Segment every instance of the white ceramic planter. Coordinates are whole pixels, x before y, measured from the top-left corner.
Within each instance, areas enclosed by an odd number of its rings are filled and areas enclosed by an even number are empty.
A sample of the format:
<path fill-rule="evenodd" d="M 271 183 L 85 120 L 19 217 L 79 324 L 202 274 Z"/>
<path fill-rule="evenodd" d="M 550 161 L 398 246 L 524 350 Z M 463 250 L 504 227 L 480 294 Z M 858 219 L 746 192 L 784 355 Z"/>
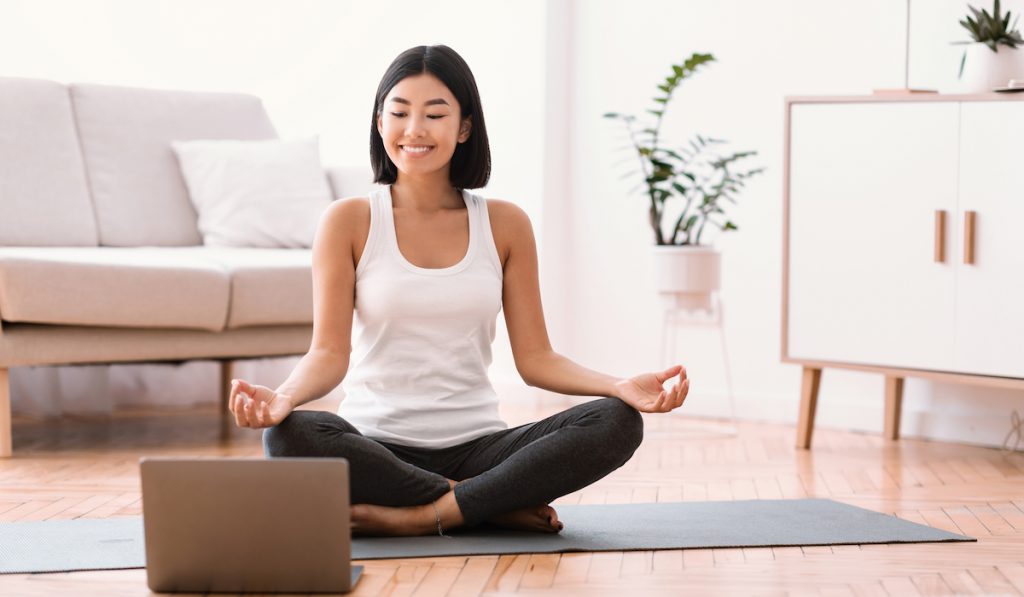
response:
<path fill-rule="evenodd" d="M 1015 49 L 1004 45 L 998 45 L 998 52 L 994 52 L 983 44 L 975 43 L 966 46 L 967 52 L 963 73 L 957 84 L 956 91 L 962 93 L 979 93 L 990 92 L 996 88 L 1007 86 L 1011 79 L 1024 79 L 1024 51 L 1020 48 Z"/>
<path fill-rule="evenodd" d="M 701 309 L 710 310 L 712 293 L 720 288 L 721 253 L 714 248 L 701 246 L 653 246 L 655 269 L 655 283 L 665 309 Z"/>

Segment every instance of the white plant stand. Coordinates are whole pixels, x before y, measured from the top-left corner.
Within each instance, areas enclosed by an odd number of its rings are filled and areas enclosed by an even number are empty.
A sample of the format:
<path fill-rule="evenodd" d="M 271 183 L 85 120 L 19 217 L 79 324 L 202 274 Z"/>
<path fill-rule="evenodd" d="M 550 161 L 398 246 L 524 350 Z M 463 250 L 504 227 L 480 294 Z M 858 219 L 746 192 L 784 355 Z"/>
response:
<path fill-rule="evenodd" d="M 672 360 L 676 352 L 678 341 L 678 329 L 681 325 L 714 327 L 718 330 L 727 393 L 730 409 L 730 425 L 709 429 L 707 424 L 684 429 L 699 434 L 710 434 L 716 436 L 736 436 L 738 432 L 736 425 L 736 410 L 729 356 L 724 328 L 724 309 L 719 292 L 715 292 L 711 304 L 711 309 L 693 309 L 682 307 L 666 307 L 662 309 L 661 346 L 660 360 L 662 367 L 666 368 L 678 362 Z M 708 315 L 698 315 L 704 312 Z"/>

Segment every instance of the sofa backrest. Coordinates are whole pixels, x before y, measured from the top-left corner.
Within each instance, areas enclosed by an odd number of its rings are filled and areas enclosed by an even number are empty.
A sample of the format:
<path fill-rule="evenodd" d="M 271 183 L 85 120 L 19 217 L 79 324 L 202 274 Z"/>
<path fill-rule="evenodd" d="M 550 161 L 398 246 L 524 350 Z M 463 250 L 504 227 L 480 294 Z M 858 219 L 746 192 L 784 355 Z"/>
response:
<path fill-rule="evenodd" d="M 72 105 L 93 202 L 100 246 L 178 246 L 203 244 L 197 228 L 197 215 L 190 201 L 185 183 L 170 144 L 174 140 L 216 139 L 259 140 L 277 138 L 277 134 L 258 97 L 246 94 L 158 90 L 90 84 L 71 84 L 70 88 Z"/>
<path fill-rule="evenodd" d="M 0 246 L 97 246 L 98 236 L 82 156 L 76 133 L 68 90 L 65 85 L 52 81 L 17 78 L 0 78 Z"/>

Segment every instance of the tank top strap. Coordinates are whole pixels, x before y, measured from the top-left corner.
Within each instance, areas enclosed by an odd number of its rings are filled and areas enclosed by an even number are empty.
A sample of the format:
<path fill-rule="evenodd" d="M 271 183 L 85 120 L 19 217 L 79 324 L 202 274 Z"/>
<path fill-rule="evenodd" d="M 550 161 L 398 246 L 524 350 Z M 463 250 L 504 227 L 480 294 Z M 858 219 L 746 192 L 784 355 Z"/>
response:
<path fill-rule="evenodd" d="M 474 194 L 470 194 L 475 210 L 470 216 L 476 218 L 476 229 L 481 232 L 477 236 L 478 248 L 482 255 L 486 255 L 488 261 L 495 270 L 498 275 L 502 276 L 503 272 L 500 259 L 493 236 L 490 221 L 487 201 L 484 197 Z"/>
<path fill-rule="evenodd" d="M 388 227 L 385 225 L 388 213 L 386 207 L 383 203 L 384 198 L 390 197 L 382 192 L 387 190 L 386 186 L 375 189 L 369 193 L 370 217 L 370 226 L 366 242 L 356 270 L 357 275 L 365 269 L 370 262 L 378 258 L 383 247 L 386 247 Z"/>

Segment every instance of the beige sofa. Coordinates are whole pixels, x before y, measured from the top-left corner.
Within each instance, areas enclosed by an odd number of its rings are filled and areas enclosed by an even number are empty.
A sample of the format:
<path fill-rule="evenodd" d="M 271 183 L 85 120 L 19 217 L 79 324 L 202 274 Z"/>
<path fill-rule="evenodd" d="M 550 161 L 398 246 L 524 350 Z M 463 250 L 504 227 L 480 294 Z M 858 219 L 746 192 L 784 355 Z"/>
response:
<path fill-rule="evenodd" d="M 193 207 L 169 141 L 196 139 L 268 139 L 278 137 L 259 98 L 241 94 L 170 91 L 83 84 L 66 85 L 45 80 L 0 78 L 0 457 L 12 456 L 11 402 L 8 369 L 17 366 L 214 359 L 222 362 L 222 399 L 226 399 L 233 358 L 300 355 L 310 347 L 312 315 L 311 251 L 307 250 L 203 247 Z M 335 197 L 366 192 L 372 186 L 369 167 L 326 170 Z M 221 415 L 225 431 L 231 423 L 226 415 Z"/>

